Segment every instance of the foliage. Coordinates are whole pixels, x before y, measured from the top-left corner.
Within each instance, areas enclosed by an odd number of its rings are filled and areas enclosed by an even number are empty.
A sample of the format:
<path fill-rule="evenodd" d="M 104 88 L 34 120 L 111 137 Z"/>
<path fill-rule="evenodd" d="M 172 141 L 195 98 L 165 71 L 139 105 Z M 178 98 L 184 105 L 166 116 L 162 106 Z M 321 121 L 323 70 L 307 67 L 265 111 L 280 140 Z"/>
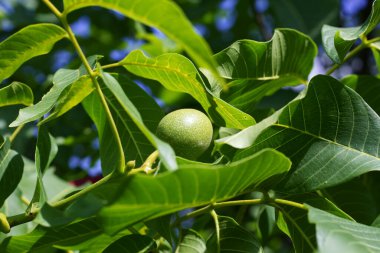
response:
<path fill-rule="evenodd" d="M 6 35 L 0 43 L 0 99 L 1 119 L 7 126 L 0 134 L 0 252 L 58 252 L 62 250 L 82 252 L 264 252 L 372 252 L 380 250 L 380 189 L 378 185 L 380 165 L 380 79 L 380 41 L 376 29 L 380 21 L 380 1 L 374 0 L 363 25 L 352 27 L 338 27 L 338 1 L 319 1 L 313 13 L 305 0 L 271 1 L 269 10 L 279 28 L 270 37 L 265 29 L 266 11 L 257 0 L 252 8 L 247 1 L 223 1 L 220 6 L 226 16 L 235 15 L 235 27 L 216 26 L 219 32 L 210 29 L 202 35 L 194 29 L 201 21 L 207 24 L 212 18 L 221 19 L 221 13 L 210 11 L 217 1 L 207 1 L 199 11 L 194 11 L 196 1 L 140 0 L 123 1 L 111 0 L 67 0 L 57 3 L 43 0 L 40 7 L 46 16 L 25 23 L 23 28 Z M 175 154 L 173 148 L 154 134 L 160 121 L 168 111 L 188 107 L 203 111 L 212 122 L 214 131 L 212 145 L 196 160 L 186 159 Z M 94 18 L 95 37 L 88 41 L 87 33 L 77 31 L 72 18 L 89 11 L 94 15 L 106 14 L 104 21 L 113 35 L 100 29 Z M 375 73 L 360 73 L 338 76 L 336 72 L 364 52 L 371 55 Z M 115 57 L 120 30 L 116 24 L 128 24 L 128 50 Z M 330 68 L 322 75 L 310 75 L 322 54 L 322 47 L 330 59 Z M 57 54 L 57 47 L 70 54 L 70 64 L 49 66 L 49 58 Z M 27 75 L 27 66 L 34 63 L 33 71 L 50 75 L 41 82 Z M 245 33 L 238 29 L 248 18 L 245 9 L 250 9 L 257 25 L 248 25 Z M 226 39 L 227 29 L 237 35 L 234 41 Z M 80 184 L 76 180 L 84 176 L 93 182 Z M 259 41 L 251 39 L 253 32 L 260 31 Z M 74 171 L 67 168 L 86 167 L 87 171 Z M 299 13 L 288 20 L 290 11 Z M 298 84 L 306 87 L 299 93 Z"/>

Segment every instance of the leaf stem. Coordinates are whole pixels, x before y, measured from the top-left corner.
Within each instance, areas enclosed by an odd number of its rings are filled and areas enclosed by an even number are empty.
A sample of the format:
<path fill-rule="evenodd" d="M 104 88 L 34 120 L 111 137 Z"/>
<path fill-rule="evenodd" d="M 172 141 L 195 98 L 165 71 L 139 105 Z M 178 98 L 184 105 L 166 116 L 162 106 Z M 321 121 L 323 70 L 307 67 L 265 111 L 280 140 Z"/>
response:
<path fill-rule="evenodd" d="M 51 204 L 52 207 L 61 207 L 66 205 L 80 197 L 88 193 L 102 185 L 107 182 L 111 179 L 115 177 L 115 173 L 111 173 L 96 182 L 68 197 L 58 201 Z"/>
<path fill-rule="evenodd" d="M 220 253 L 220 229 L 218 217 L 217 212 L 216 214 L 215 210 L 211 210 L 211 212 L 210 213 L 214 221 L 215 225 L 216 240 L 217 252 L 215 253 Z"/>
<path fill-rule="evenodd" d="M 346 56 L 340 64 L 334 64 L 326 73 L 326 75 L 330 75 L 344 63 L 346 62 L 353 57 L 359 53 L 359 52 L 368 47 L 368 45 L 367 43 L 363 43 L 361 44 L 355 48 L 348 54 Z"/>
<path fill-rule="evenodd" d="M 283 199 L 273 198 L 263 197 L 265 198 L 257 199 L 253 199 L 237 200 L 221 202 L 217 203 L 213 203 L 198 209 L 192 212 L 190 212 L 176 220 L 172 225 L 175 226 L 179 225 L 182 221 L 199 216 L 200 215 L 210 212 L 210 210 L 213 210 L 219 208 L 231 206 L 236 206 L 264 204 L 271 205 L 275 207 L 279 204 L 291 206 L 307 211 L 309 209 L 305 205 L 300 203 L 288 200 Z"/>
<path fill-rule="evenodd" d="M 52 12 L 60 19 L 62 18 L 62 13 L 49 1 L 51 0 L 43 0 L 43 1 Z"/>
<path fill-rule="evenodd" d="M 57 17 L 61 22 L 69 37 L 69 39 L 72 43 L 77 53 L 96 88 L 96 90 L 101 100 L 103 106 L 106 113 L 107 120 L 109 121 L 112 133 L 116 139 L 117 144 L 117 148 L 119 153 L 120 158 L 117 170 L 121 174 L 124 172 L 125 162 L 123 147 L 121 141 L 116 125 L 111 112 L 108 105 L 105 97 L 97 80 L 97 74 L 93 71 L 76 38 L 70 26 L 67 21 L 66 16 L 62 15 L 56 8 L 53 4 L 51 4 L 49 0 L 43 0 L 47 6 Z"/>
<path fill-rule="evenodd" d="M 12 143 L 17 136 L 25 125 L 26 124 L 21 124 L 23 125 L 20 125 L 14 130 L 9 138 L 10 142 Z"/>
<path fill-rule="evenodd" d="M 283 199 L 279 199 L 275 198 L 276 199 L 272 199 L 273 203 L 285 205 L 291 206 L 308 211 L 308 209 L 306 205 L 296 202 Z"/>
<path fill-rule="evenodd" d="M 106 69 L 110 68 L 119 67 L 121 66 L 119 62 L 115 62 L 117 63 L 113 63 L 102 66 L 102 69 Z"/>
<path fill-rule="evenodd" d="M 50 205 L 53 207 L 62 207 L 66 205 L 84 195 L 88 193 L 109 181 L 114 178 L 119 176 L 120 175 L 116 172 L 117 173 L 112 173 L 104 177 L 98 181 L 66 198 L 55 202 Z M 12 227 L 32 221 L 37 215 L 40 210 L 38 209 L 37 209 L 33 212 L 27 212 L 20 214 L 12 216 L 7 217 L 7 220 L 10 226 L 11 227 Z"/>

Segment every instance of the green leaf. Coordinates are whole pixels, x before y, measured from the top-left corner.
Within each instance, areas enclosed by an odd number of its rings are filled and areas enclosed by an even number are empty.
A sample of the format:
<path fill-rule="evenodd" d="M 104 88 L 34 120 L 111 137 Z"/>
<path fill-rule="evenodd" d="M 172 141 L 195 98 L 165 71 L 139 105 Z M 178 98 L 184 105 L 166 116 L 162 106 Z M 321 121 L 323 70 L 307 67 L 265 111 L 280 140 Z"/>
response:
<path fill-rule="evenodd" d="M 371 226 L 380 228 L 380 215 L 378 215 L 376 219 L 375 219 L 371 225 Z"/>
<path fill-rule="evenodd" d="M 363 178 L 359 177 L 352 180 L 346 183 L 327 189 L 327 193 L 330 199 L 338 206 L 352 217 L 358 222 L 365 224 L 371 224 L 376 217 L 380 212 L 380 204 L 374 195 L 371 188 L 371 178 L 366 178 L 367 176 L 366 174 Z M 377 180 L 374 184 L 378 184 Z"/>
<path fill-rule="evenodd" d="M 266 96 L 272 95 L 276 91 L 285 86 L 292 86 L 301 84 L 299 80 L 291 76 L 286 76 L 278 79 L 272 80 L 247 80 L 241 79 L 235 80 L 230 83 L 231 87 L 228 94 L 224 95 L 226 101 L 237 108 L 242 110 L 245 112 L 249 112 L 253 115 L 255 115 L 256 121 L 258 117 L 256 112 L 250 112 L 255 109 L 254 105 L 259 102 Z"/>
<path fill-rule="evenodd" d="M 282 27 L 293 28 L 307 34 L 315 40 L 320 40 L 320 36 L 322 25 L 325 24 L 337 23 L 339 19 L 339 11 L 340 9 L 339 0 L 323 0 L 315 1 L 293 0 L 271 0 L 270 2 L 273 13 L 274 22 L 277 27 Z"/>
<path fill-rule="evenodd" d="M 307 36 L 297 31 L 290 29 L 276 29 L 273 38 L 267 42 L 258 42 L 250 40 L 241 40 L 236 42 L 229 47 L 218 53 L 214 56 L 218 64 L 218 70 L 221 76 L 228 79 L 259 80 L 273 80 L 280 79 L 284 77 L 291 78 L 301 83 L 307 82 L 308 76 L 312 68 L 314 59 L 317 54 L 317 48 L 314 42 Z M 284 86 L 288 85 L 284 82 Z"/>
<path fill-rule="evenodd" d="M 254 253 L 260 253 L 264 251 L 255 235 L 243 227 L 238 224 L 235 220 L 229 217 L 218 216 L 220 231 L 220 248 L 221 252 L 231 252 Z M 207 241 L 207 252 L 217 252 L 216 247 L 217 243 L 215 234 Z"/>
<path fill-rule="evenodd" d="M 380 42 L 375 42 L 377 43 L 372 43 L 373 47 L 371 47 L 371 50 L 372 52 L 376 63 L 378 74 L 380 73 Z"/>
<path fill-rule="evenodd" d="M 375 0 L 372 5 L 372 10 L 370 15 L 367 19 L 361 26 L 349 28 L 343 28 L 326 25 L 323 26 L 322 31 L 322 37 L 323 45 L 327 54 L 334 62 L 339 64 L 342 63 L 343 59 L 355 42 L 358 39 L 369 34 L 377 25 L 380 21 L 380 2 L 377 0 Z"/>
<path fill-rule="evenodd" d="M 373 227 L 354 222 L 328 213 L 319 209 L 309 206 L 309 210 L 308 217 L 310 222 L 316 224 L 316 234 L 319 252 L 326 253 L 330 253 L 343 252 L 347 253 L 368 252 L 377 252 L 380 248 L 380 228 Z"/>
<path fill-rule="evenodd" d="M 380 114 L 380 79 L 374 76 L 370 76 L 364 75 L 366 76 L 358 75 L 350 75 L 341 80 L 344 84 L 355 90 L 368 104 L 379 116 Z"/>
<path fill-rule="evenodd" d="M 21 156 L 16 152 L 10 149 L 11 142 L 10 144 L 9 138 L 4 140 L 0 135 L 1 140 L 0 147 L 0 207 L 2 207 L 5 201 L 12 193 L 17 187 L 22 177 L 24 164 Z"/>
<path fill-rule="evenodd" d="M 4 106 L 21 104 L 24 105 L 28 106 L 33 104 L 33 93 L 30 87 L 25 84 L 18 82 L 12 82 L 11 84 L 1 89 L 0 90 L 0 107 Z"/>
<path fill-rule="evenodd" d="M 10 127 L 14 127 L 39 119 L 52 109 L 61 94 L 65 89 L 68 86 L 79 79 L 80 71 L 76 70 L 60 69 L 55 74 L 53 78 L 53 85 L 49 92 L 42 97 L 41 101 L 34 105 L 24 108 L 20 110 L 17 119 L 10 124 Z"/>
<path fill-rule="evenodd" d="M 280 211 L 277 220 L 277 225 L 281 231 L 283 231 L 292 241 L 295 252 L 315 252 L 316 248 L 315 227 L 314 225 L 310 224 L 307 218 L 307 211 L 294 207 L 284 205 L 279 207 Z M 294 196 L 287 199 L 298 202 L 303 202 L 336 215 L 340 217 L 348 219 L 353 219 L 337 207 L 337 206 L 327 199 L 320 196 L 316 194 L 312 193 L 313 194 L 307 194 Z"/>
<path fill-rule="evenodd" d="M 128 54 L 126 58 L 122 60 L 119 64 L 124 66 L 127 70 L 138 76 L 159 81 L 165 88 L 174 91 L 187 93 L 194 97 L 202 106 L 205 111 L 217 125 L 235 128 L 242 129 L 255 123 L 254 119 L 249 115 L 233 107 L 224 101 L 212 95 L 206 87 L 199 73 L 193 64 L 185 57 L 181 55 L 173 53 L 164 54 L 154 58 L 146 57 L 141 50 L 136 50 Z"/>
<path fill-rule="evenodd" d="M 56 103 L 56 106 L 53 112 L 46 118 L 38 124 L 42 124 L 59 117 L 83 101 L 88 95 L 92 93 L 95 88 L 93 84 L 92 79 L 88 76 L 83 76 L 64 89 L 60 95 Z"/>
<path fill-rule="evenodd" d="M 140 253 L 149 252 L 149 250 L 151 250 L 155 248 L 155 243 L 153 239 L 147 236 L 143 235 L 131 234 L 133 235 L 127 235 L 119 239 L 107 247 L 103 252 L 106 253 L 122 252 L 129 253 Z"/>
<path fill-rule="evenodd" d="M 142 164 L 149 155 L 155 150 L 147 139 L 133 122 L 122 106 L 118 102 L 115 97 L 107 87 L 101 82 L 101 86 L 104 94 L 111 107 L 118 131 L 122 142 L 126 160 L 136 160 L 136 164 Z M 117 144 L 114 138 L 109 125 L 106 119 L 106 116 L 99 97 L 95 92 L 84 100 L 83 103 L 85 109 L 97 126 L 100 144 L 100 152 L 102 164 L 103 174 L 107 174 L 111 172 L 117 158 L 117 153 L 111 147 L 115 147 Z M 133 104 L 139 104 L 142 100 L 145 104 L 138 109 L 145 124 L 150 131 L 155 132 L 158 123 L 164 115 L 162 111 L 151 96 L 150 96 L 134 83 L 125 76 L 121 75 L 113 75 L 119 83 L 124 93 L 126 93 Z"/>
<path fill-rule="evenodd" d="M 104 250 L 111 244 L 115 241 L 122 237 L 127 236 L 125 235 L 132 234 L 127 230 L 125 230 L 112 237 L 108 235 L 103 233 L 88 240 L 81 242 L 80 242 L 65 246 L 60 245 L 59 247 L 60 249 L 75 250 L 80 250 L 81 253 L 103 253 Z"/>
<path fill-rule="evenodd" d="M 309 89 L 292 102 L 265 120 L 232 136 L 217 141 L 219 147 L 225 143 L 235 148 L 244 149 L 238 151 L 235 159 L 240 159 L 267 147 L 275 148 L 289 156 L 293 164 L 291 172 L 281 186 L 281 191 L 300 193 L 324 188 L 342 183 L 367 172 L 380 170 L 379 148 L 380 142 L 380 118 L 364 101 L 360 96 L 351 89 L 329 76 L 316 76 L 309 82 Z"/>
<path fill-rule="evenodd" d="M 195 30 L 180 8 L 173 1 L 163 0 L 131 0 L 127 1 L 111 0 L 100 0 L 95 2 L 91 0 L 64 0 L 64 13 L 66 14 L 80 8 L 91 6 L 99 6 L 117 11 L 130 18 L 149 26 L 157 28 L 164 33 L 175 42 L 181 45 L 186 52 L 201 66 L 203 66 L 217 73 L 215 69 L 215 65 L 210 48 L 203 38 L 197 34 Z"/>
<path fill-rule="evenodd" d="M 204 240 L 201 235 L 199 235 L 196 231 L 192 230 L 191 230 L 184 231 L 185 234 L 182 239 L 176 250 L 176 253 L 205 253 L 206 251 L 206 244 Z"/>
<path fill-rule="evenodd" d="M 170 214 L 165 216 L 164 216 L 144 222 L 148 228 L 153 230 L 159 234 L 169 242 L 172 246 L 175 242 L 174 239 L 175 241 L 174 235 L 175 237 L 174 229 L 171 225 L 172 220 L 174 215 Z"/>
<path fill-rule="evenodd" d="M 101 234 L 101 229 L 95 219 L 88 219 L 56 229 L 39 226 L 32 232 L 26 235 L 10 237 L 6 238 L 0 245 L 0 251 L 6 253 L 12 253 L 16 252 L 20 253 L 33 252 L 37 253 L 47 249 L 52 249 L 53 247 L 66 246 L 83 242 Z"/>
<path fill-rule="evenodd" d="M 29 212 L 34 211 L 33 208 L 41 208 L 46 200 L 46 194 L 42 179 L 44 173 L 50 165 L 53 160 L 58 152 L 58 147 L 53 137 L 49 134 L 48 130 L 44 127 L 39 127 L 38 132 L 37 144 L 35 154 L 35 158 L 37 177 L 37 181 L 36 186 L 33 197 L 27 210 Z"/>
<path fill-rule="evenodd" d="M 144 123 L 140 114 L 138 110 L 127 96 L 125 91 L 122 88 L 118 81 L 114 77 L 107 73 L 102 73 L 101 75 L 105 85 L 113 96 L 114 96 L 112 100 L 109 96 L 109 102 L 114 104 L 114 108 L 117 105 L 120 109 L 117 110 L 117 113 L 126 113 L 131 120 L 136 126 L 137 128 L 145 137 L 159 152 L 161 160 L 169 170 L 175 170 L 177 167 L 174 152 L 170 146 L 159 139 L 155 136 L 152 132 Z M 133 138 L 135 133 L 130 132 L 131 139 Z M 143 157 L 144 161 L 147 157 Z"/>
<path fill-rule="evenodd" d="M 181 165 L 178 170 L 153 177 L 142 175 L 137 175 L 128 180 L 120 187 L 125 190 L 120 192 L 120 197 L 112 204 L 102 209 L 99 216 L 106 230 L 112 233 L 140 221 L 153 219 L 180 210 L 192 207 L 206 205 L 210 203 L 225 200 L 241 194 L 248 187 L 257 187 L 260 183 L 274 175 L 286 172 L 290 166 L 290 161 L 283 155 L 273 150 L 263 150 L 263 151 L 239 161 L 226 165 L 198 164 Z"/>
<path fill-rule="evenodd" d="M 22 29 L 0 43 L 0 82 L 12 75 L 23 63 L 36 56 L 47 54 L 52 48 L 56 42 L 67 36 L 66 31 L 57 25 L 51 24 L 33 24 L 35 25 L 30 25 Z"/>

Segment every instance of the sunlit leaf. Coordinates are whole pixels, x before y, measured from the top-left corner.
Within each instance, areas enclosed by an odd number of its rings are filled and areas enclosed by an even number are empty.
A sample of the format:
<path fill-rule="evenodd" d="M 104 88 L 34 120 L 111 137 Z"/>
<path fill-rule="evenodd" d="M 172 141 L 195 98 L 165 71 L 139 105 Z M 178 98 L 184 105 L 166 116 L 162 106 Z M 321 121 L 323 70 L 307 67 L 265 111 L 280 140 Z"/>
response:
<path fill-rule="evenodd" d="M 0 245 L 0 251 L 8 253 L 19 252 L 19 253 L 34 252 L 44 252 L 42 251 L 50 248 L 80 243 L 83 242 L 101 234 L 101 229 L 95 219 L 88 219 L 86 220 L 75 223 L 56 229 L 39 226 L 32 232 L 26 235 L 10 237 L 6 238 Z"/>
<path fill-rule="evenodd" d="M 30 87 L 25 84 L 18 82 L 12 82 L 11 84 L 1 89 L 0 90 L 0 107 L 4 106 L 20 104 L 28 106 L 33 104 L 33 93 Z"/>
<path fill-rule="evenodd" d="M 24 108 L 20 110 L 17 119 L 10 124 L 11 127 L 15 127 L 38 119 L 42 117 L 51 110 L 57 101 L 57 100 L 65 88 L 74 82 L 79 79 L 80 71 L 76 70 L 60 69 L 55 74 L 53 78 L 53 85 L 49 92 L 42 97 L 41 101 L 34 105 Z"/>
<path fill-rule="evenodd" d="M 69 13 L 77 9 L 90 6 L 99 6 L 117 11 L 130 18 L 147 25 L 157 28 L 178 44 L 201 66 L 206 67 L 216 73 L 215 66 L 211 51 L 208 45 L 202 37 L 196 33 L 190 22 L 186 17 L 181 9 L 177 6 L 175 2 L 166 0 L 131 0 L 127 1 L 111 0 L 100 0 L 96 1 L 88 0 L 64 0 L 64 10 L 65 14 Z"/>
<path fill-rule="evenodd" d="M 219 73 L 225 78 L 230 80 L 228 93 L 222 93 L 222 98 L 238 108 L 247 112 L 251 110 L 256 103 L 260 101 L 263 97 L 271 95 L 278 90 L 285 86 L 294 86 L 302 83 L 306 84 L 310 72 L 312 68 L 314 59 L 317 53 L 317 48 L 311 38 L 297 31 L 290 29 L 276 29 L 272 39 L 267 42 L 259 42 L 251 40 L 240 40 L 215 55 L 218 66 Z"/>
<path fill-rule="evenodd" d="M 127 226 L 143 220 L 153 219 L 182 209 L 199 206 L 206 205 L 210 203 L 231 198 L 240 194 L 248 187 L 257 187 L 260 183 L 274 175 L 286 172 L 290 166 L 289 160 L 281 154 L 272 150 L 263 150 L 263 151 L 239 161 L 226 165 L 220 165 L 202 164 L 198 163 L 186 165 L 181 165 L 178 170 L 153 177 L 142 175 L 137 175 L 126 181 L 125 186 L 121 186 L 124 190 L 114 203 L 102 209 L 100 213 L 100 218 L 106 230 L 110 232 L 115 232 Z"/>
<path fill-rule="evenodd" d="M 46 118 L 39 123 L 40 124 L 46 123 L 46 122 L 59 117 L 83 101 L 95 88 L 91 79 L 89 76 L 82 76 L 82 77 L 64 89 L 60 95 L 56 103 L 56 106 L 53 112 Z"/>
<path fill-rule="evenodd" d="M 310 222 L 316 224 L 316 234 L 318 246 L 318 251 L 324 253 L 330 253 L 343 252 L 347 253 L 368 252 L 377 252 L 380 248 L 380 228 L 365 225 L 333 215 L 319 209 L 309 206 L 309 210 L 308 217 Z"/>
<path fill-rule="evenodd" d="M 67 36 L 66 31 L 54 24 L 34 24 L 26 27 L 15 33 L 0 43 L 0 82 L 13 74 L 23 63 L 36 56 L 47 54 L 52 48 L 56 42 Z"/>
<path fill-rule="evenodd" d="M 289 156 L 293 164 L 292 170 L 283 184 L 281 190 L 298 193 L 311 191 L 342 183 L 367 172 L 380 170 L 379 146 L 380 142 L 380 118 L 364 101 L 356 92 L 331 77 L 325 76 L 317 76 L 310 81 L 308 90 L 292 102 L 265 120 L 230 137 L 218 140 L 218 145 L 226 144 L 243 150 L 238 151 L 236 159 L 240 159 L 267 147 L 275 148 Z"/>
<path fill-rule="evenodd" d="M 137 50 L 132 52 L 125 58 L 119 64 L 124 66 L 127 70 L 138 76 L 159 81 L 165 88 L 174 91 L 188 93 L 200 103 L 205 111 L 217 125 L 241 129 L 249 126 L 255 123 L 254 119 L 249 115 L 237 109 L 220 99 L 212 95 L 206 87 L 199 73 L 191 61 L 182 55 L 171 53 L 161 55 L 155 58 L 150 58 L 144 55 L 142 51 Z"/>
<path fill-rule="evenodd" d="M 328 56 L 336 63 L 341 63 L 347 53 L 354 44 L 356 40 L 368 34 L 377 26 L 380 21 L 380 2 L 377 0 L 375 0 L 372 5 L 372 10 L 370 15 L 367 19 L 361 26 L 349 28 L 333 27 L 334 26 L 324 25 L 322 29 L 322 37 L 323 45 Z"/>
<path fill-rule="evenodd" d="M 214 56 L 218 64 L 218 70 L 222 77 L 229 79 L 260 80 L 273 80 L 285 77 L 291 77 L 301 83 L 306 82 L 313 65 L 313 61 L 317 53 L 317 48 L 314 42 L 307 36 L 295 30 L 289 29 L 276 29 L 272 39 L 267 42 L 259 42 L 251 40 L 239 40 Z"/>
<path fill-rule="evenodd" d="M 235 220 L 229 217 L 221 216 L 218 217 L 220 230 L 219 229 L 220 237 L 220 252 L 230 252 L 253 253 L 262 253 L 263 249 L 254 234 L 238 224 Z M 207 242 L 207 252 L 211 253 L 213 252 L 217 252 L 216 247 L 217 243 L 215 233 Z"/>

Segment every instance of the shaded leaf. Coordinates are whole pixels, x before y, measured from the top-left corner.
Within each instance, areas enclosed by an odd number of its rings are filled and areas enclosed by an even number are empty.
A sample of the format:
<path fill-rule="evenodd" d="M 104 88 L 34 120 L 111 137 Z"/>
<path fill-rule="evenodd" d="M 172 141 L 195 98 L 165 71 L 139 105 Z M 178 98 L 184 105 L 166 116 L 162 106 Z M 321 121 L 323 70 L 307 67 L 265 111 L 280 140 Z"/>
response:
<path fill-rule="evenodd" d="M 344 84 L 355 90 L 371 107 L 379 116 L 380 114 L 380 79 L 374 76 L 360 75 L 351 75 L 346 77 L 341 80 Z"/>
<path fill-rule="evenodd" d="M 114 97 L 110 102 L 117 103 L 120 109 L 116 112 L 124 112 L 128 115 L 131 120 L 146 138 L 159 152 L 161 160 L 165 165 L 168 169 L 173 170 L 177 169 L 177 166 L 175 158 L 174 152 L 170 146 L 166 143 L 157 138 L 151 131 L 144 123 L 140 114 L 138 110 L 126 95 L 126 92 L 124 92 L 118 81 L 108 73 L 102 73 L 102 79 L 105 85 L 109 90 Z"/>
<path fill-rule="evenodd" d="M 202 106 L 206 112 L 217 125 L 241 129 L 251 125 L 255 123 L 254 119 L 249 115 L 233 107 L 227 103 L 211 94 L 206 87 L 199 73 L 193 64 L 185 57 L 181 55 L 173 53 L 164 54 L 154 58 L 146 57 L 141 50 L 136 50 L 128 54 L 119 64 L 124 66 L 127 70 L 134 74 L 142 77 L 159 81 L 167 89 L 174 91 L 187 93 L 194 97 Z"/>
<path fill-rule="evenodd" d="M 208 45 L 202 37 L 198 35 L 190 22 L 186 17 L 183 12 L 173 1 L 163 0 L 134 0 L 130 1 L 108 0 L 101 0 L 95 2 L 91 0 L 64 0 L 64 13 L 66 14 L 80 8 L 91 6 L 99 6 L 117 11 L 130 18 L 149 26 L 156 27 L 174 41 L 182 46 L 185 51 L 201 66 L 206 67 L 216 73 L 214 60 L 213 60 L 211 51 Z"/>
<path fill-rule="evenodd" d="M 39 123 L 40 124 L 46 123 L 46 122 L 59 117 L 83 101 L 88 95 L 92 93 L 95 88 L 91 79 L 89 76 L 83 76 L 64 89 L 60 95 L 56 103 L 56 106 L 53 112 L 46 118 Z"/>
<path fill-rule="evenodd" d="M 174 216 L 171 214 L 164 216 L 144 222 L 149 229 L 152 229 L 162 236 L 164 238 L 172 245 L 174 242 L 174 232 L 171 223 L 173 217 Z"/>
<path fill-rule="evenodd" d="M 380 118 L 364 101 L 359 95 L 349 88 L 331 77 L 325 76 L 316 76 L 310 82 L 308 90 L 292 102 L 265 120 L 234 135 L 217 141 L 218 146 L 226 144 L 236 148 L 243 149 L 238 151 L 235 159 L 240 159 L 267 147 L 275 148 L 289 156 L 293 164 L 291 172 L 281 187 L 281 191 L 285 191 L 298 193 L 316 190 L 342 183 L 367 172 L 380 170 L 379 148 L 380 142 Z"/>
<path fill-rule="evenodd" d="M 26 27 L 15 33 L 0 43 L 0 82 L 12 75 L 23 63 L 36 56 L 47 54 L 52 48 L 56 42 L 67 36 L 66 31 L 57 25 L 51 24 L 34 24 Z"/>
<path fill-rule="evenodd" d="M 192 230 L 191 230 L 184 231 L 185 234 L 182 239 L 175 252 L 178 253 L 205 253 L 206 251 L 206 244 L 204 240 L 201 235 L 199 235 L 196 231 Z"/>
<path fill-rule="evenodd" d="M 2 207 L 5 201 L 12 193 L 17 187 L 22 177 L 24 164 L 21 156 L 16 152 L 10 149 L 11 144 L 8 138 L 4 140 L 1 136 L 0 142 L 1 140 L 0 147 L 0 207 Z"/>
<path fill-rule="evenodd" d="M 295 252 L 315 252 L 316 248 L 317 248 L 315 234 L 315 226 L 309 223 L 307 216 L 307 211 L 294 207 L 284 205 L 279 207 L 280 212 L 277 218 L 277 225 L 281 231 L 283 231 L 292 241 Z M 294 201 L 306 203 L 315 207 L 321 209 L 338 216 L 344 218 L 349 219 L 353 219 L 341 210 L 333 203 L 327 199 L 317 195 L 318 194 L 307 194 L 295 196 L 286 199 Z"/>
<path fill-rule="evenodd" d="M 206 205 L 210 203 L 231 198 L 240 194 L 248 187 L 257 187 L 260 183 L 274 175 L 285 172 L 289 169 L 290 163 L 288 159 L 281 154 L 273 150 L 263 150 L 263 151 L 239 161 L 226 165 L 197 164 L 181 165 L 178 170 L 153 177 L 142 175 L 137 175 L 126 181 L 122 186 L 124 190 L 113 204 L 102 209 L 99 216 L 106 230 L 112 233 L 140 221 L 153 219 L 180 210 L 192 207 Z"/>
<path fill-rule="evenodd" d="M 356 40 L 370 33 L 377 25 L 380 21 L 380 2 L 377 0 L 375 0 L 372 5 L 372 10 L 370 15 L 367 19 L 361 26 L 349 28 L 333 27 L 335 26 L 324 25 L 322 29 L 322 39 L 323 45 L 328 56 L 336 63 L 340 64 L 350 49 L 354 44 Z"/>
<path fill-rule="evenodd" d="M 34 105 L 24 108 L 20 110 L 17 119 L 10 124 L 10 127 L 15 127 L 38 119 L 42 117 L 51 110 L 57 101 L 59 97 L 65 88 L 74 82 L 79 79 L 80 71 L 76 70 L 60 69 L 55 74 L 53 78 L 53 85 L 49 91 L 42 97 L 41 101 Z"/>
<path fill-rule="evenodd" d="M 320 36 L 322 25 L 325 24 L 337 23 L 339 19 L 339 14 L 340 6 L 338 0 L 324 0 L 314 1 L 292 0 L 270 0 L 271 8 L 274 13 L 273 17 L 277 27 L 284 27 L 293 28 L 305 33 L 312 37 L 315 40 L 320 40 Z"/>
<path fill-rule="evenodd" d="M 0 90 L 0 107 L 4 106 L 20 104 L 28 106 L 32 104 L 33 104 L 33 93 L 30 87 L 25 84 L 18 82 L 12 82 L 11 84 L 1 89 Z"/>
<path fill-rule="evenodd" d="M 58 152 L 58 147 L 53 137 L 49 134 L 48 130 L 44 127 L 39 127 L 38 131 L 37 144 L 35 154 L 35 158 L 37 179 L 36 186 L 33 197 L 28 207 L 27 212 L 32 212 L 34 208 L 41 208 L 46 200 L 46 194 L 42 179 L 44 173 L 50 165 L 53 160 Z"/>
<path fill-rule="evenodd" d="M 129 253 L 142 253 L 147 252 L 155 248 L 155 243 L 153 239 L 147 236 L 143 235 L 131 234 L 133 235 L 127 235 L 121 238 L 114 242 L 106 248 L 103 252 L 106 253 L 122 252 Z"/>
<path fill-rule="evenodd" d="M 328 213 L 319 209 L 309 206 L 309 210 L 308 217 L 310 222 L 316 224 L 316 234 L 319 252 L 326 253 L 330 253 L 343 252 L 347 253 L 368 252 L 375 252 L 380 250 L 380 228 L 373 227 L 354 222 Z"/>
<path fill-rule="evenodd" d="M 220 231 L 220 252 L 231 252 L 254 253 L 260 253 L 264 251 L 255 235 L 243 227 L 238 224 L 235 220 L 229 217 L 218 216 Z M 207 242 L 207 252 L 217 252 L 216 247 L 216 238 L 215 233 L 211 237 Z"/>
<path fill-rule="evenodd" d="M 346 183 L 330 188 L 326 189 L 327 194 L 333 202 L 357 221 L 357 222 L 369 225 L 373 222 L 376 217 L 380 212 L 380 204 L 379 200 L 380 192 L 379 193 L 378 179 L 380 178 L 375 175 L 368 174 L 361 177 L 356 178 Z"/>

